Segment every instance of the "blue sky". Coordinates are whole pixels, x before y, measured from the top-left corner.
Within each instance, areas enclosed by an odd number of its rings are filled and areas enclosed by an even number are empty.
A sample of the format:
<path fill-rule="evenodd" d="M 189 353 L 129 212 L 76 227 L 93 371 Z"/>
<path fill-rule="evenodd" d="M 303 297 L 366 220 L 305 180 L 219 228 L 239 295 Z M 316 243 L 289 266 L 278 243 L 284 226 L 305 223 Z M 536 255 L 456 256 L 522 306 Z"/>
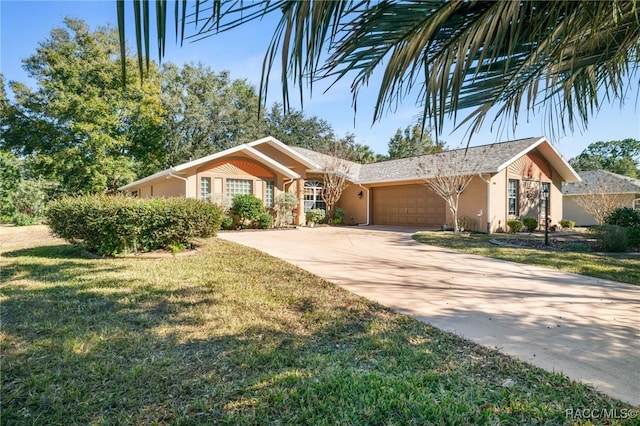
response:
<path fill-rule="evenodd" d="M 21 60 L 33 54 L 39 42 L 47 38 L 51 29 L 62 24 L 62 20 L 67 16 L 83 19 L 93 28 L 99 25 L 116 24 L 115 1 L 14 1 L 0 0 L 0 70 L 6 79 L 29 83 L 27 75 L 21 68 Z M 388 141 L 398 128 L 403 128 L 414 121 L 421 111 L 413 103 L 414 99 L 408 97 L 395 112 L 389 112 L 383 120 L 371 125 L 372 107 L 376 94 L 375 84 L 361 92 L 358 102 L 358 111 L 354 118 L 348 81 L 344 79 L 324 94 L 322 86 L 314 87 L 313 95 L 304 98 L 304 112 L 308 115 L 315 115 L 328 121 L 339 136 L 347 132 L 356 133 L 356 141 L 369 145 L 375 152 L 386 153 Z M 236 29 L 229 33 L 215 36 L 195 43 L 187 43 L 182 47 L 169 42 L 164 60 L 181 65 L 186 62 L 203 62 L 215 71 L 230 70 L 232 78 L 244 78 L 258 88 L 263 57 L 269 42 L 272 29 L 271 22 L 256 22 Z M 636 82 L 624 107 L 620 108 L 619 103 L 605 104 L 596 116 L 592 117 L 588 129 L 557 136 L 551 141 L 567 160 L 578 154 L 591 143 L 601 140 L 640 139 L 640 104 L 637 80 L 640 76 L 635 75 Z M 491 129 L 490 120 L 471 139 L 471 146 L 524 137 L 548 135 L 545 116 L 542 112 L 527 119 L 523 114 L 514 134 L 509 126 L 504 130 Z M 466 142 L 464 127 L 454 132 L 450 122 L 445 128 L 442 137 L 451 148 Z M 270 86 L 268 104 L 280 100 L 280 87 L 277 79 L 279 70 L 275 70 Z M 127 37 L 130 41 L 135 31 L 130 27 Z M 132 18 L 133 14 L 130 9 L 127 17 Z"/>

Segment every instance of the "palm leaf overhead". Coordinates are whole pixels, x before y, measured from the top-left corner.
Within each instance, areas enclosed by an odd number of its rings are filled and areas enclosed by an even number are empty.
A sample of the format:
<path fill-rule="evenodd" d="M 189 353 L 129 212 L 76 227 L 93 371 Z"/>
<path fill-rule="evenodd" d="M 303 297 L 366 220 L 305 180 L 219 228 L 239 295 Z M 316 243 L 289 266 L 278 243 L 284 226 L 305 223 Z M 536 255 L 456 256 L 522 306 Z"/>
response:
<path fill-rule="evenodd" d="M 174 5 L 176 38 L 197 40 L 244 25 L 270 14 L 278 14 L 279 20 L 264 59 L 260 94 L 266 96 L 269 73 L 276 62 L 280 60 L 283 103 L 288 109 L 291 80 L 296 85 L 301 101 L 305 86 L 311 90 L 319 79 L 339 80 L 350 79 L 355 109 L 359 91 L 369 84 L 374 73 L 382 73 L 373 120 L 378 120 L 408 96 L 414 96 L 423 109 L 423 122 L 434 126 L 436 133 L 441 132 L 445 119 L 452 119 L 460 125 L 468 125 L 473 134 L 492 110 L 500 120 L 511 120 L 515 128 L 521 108 L 534 113 L 543 108 L 549 118 L 551 132 L 585 125 L 599 107 L 602 99 L 624 101 L 632 84 L 637 82 L 640 57 L 640 12 L 636 1 L 500 1 L 430 0 L 415 2 L 384 1 L 310 1 L 276 0 L 259 2 L 235 0 L 198 0 L 192 3 L 176 0 Z M 166 36 L 166 0 L 156 2 L 158 45 L 162 56 Z M 143 23 L 145 52 L 148 58 L 148 15 L 137 11 L 134 18 Z M 118 0 L 120 26 L 124 26 L 124 5 Z M 472 111 L 458 121 L 457 112 L 468 108 Z"/>

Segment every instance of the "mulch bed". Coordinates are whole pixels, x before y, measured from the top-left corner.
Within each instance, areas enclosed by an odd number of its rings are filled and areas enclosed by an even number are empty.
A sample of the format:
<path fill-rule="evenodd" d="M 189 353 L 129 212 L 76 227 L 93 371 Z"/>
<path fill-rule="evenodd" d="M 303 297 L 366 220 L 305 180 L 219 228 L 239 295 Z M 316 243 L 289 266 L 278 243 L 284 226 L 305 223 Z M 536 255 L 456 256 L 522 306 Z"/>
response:
<path fill-rule="evenodd" d="M 598 249 L 596 240 L 587 235 L 576 233 L 575 234 L 549 235 L 549 245 L 546 245 L 543 238 L 497 238 L 490 241 L 494 244 L 509 247 L 526 248 L 555 251 L 570 251 L 593 252 Z"/>

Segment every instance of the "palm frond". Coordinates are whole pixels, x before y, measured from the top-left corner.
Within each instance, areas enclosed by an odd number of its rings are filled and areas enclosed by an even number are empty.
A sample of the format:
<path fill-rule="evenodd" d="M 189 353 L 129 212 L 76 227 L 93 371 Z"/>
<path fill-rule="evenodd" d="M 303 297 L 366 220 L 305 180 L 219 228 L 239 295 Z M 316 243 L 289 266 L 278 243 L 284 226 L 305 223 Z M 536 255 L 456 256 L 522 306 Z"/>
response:
<path fill-rule="evenodd" d="M 423 123 L 432 125 L 438 135 L 447 119 L 469 127 L 470 134 L 477 131 L 491 111 L 495 111 L 497 120 L 509 120 L 516 126 L 522 107 L 533 114 L 544 108 L 554 129 L 563 131 L 576 125 L 585 126 L 605 98 L 624 101 L 640 62 L 640 23 L 636 0 L 590 1 L 501 1 L 429 0 L 421 1 L 311 0 L 307 1 L 273 0 L 259 2 L 236 0 L 197 0 L 188 12 L 186 1 L 175 0 L 176 36 L 182 40 L 200 40 L 251 22 L 272 13 L 279 14 L 279 20 L 264 58 L 260 93 L 262 100 L 266 97 L 270 72 L 278 60 L 281 64 L 282 97 L 285 110 L 289 107 L 290 82 L 294 81 L 301 100 L 306 86 L 312 94 L 313 82 L 327 78 L 331 83 L 350 78 L 353 104 L 356 109 L 359 91 L 368 85 L 375 72 L 383 72 L 372 121 L 377 120 L 409 96 L 414 96 L 423 109 Z M 156 0 L 159 55 L 164 53 L 167 1 Z M 146 53 L 148 58 L 148 0 L 143 0 L 143 20 Z M 471 109 L 467 116 L 458 122 L 457 111 Z M 124 18 L 122 2 L 118 1 L 118 16 Z M 189 36 L 184 32 L 187 24 L 194 29 Z M 140 20 L 139 6 L 134 19 Z"/>

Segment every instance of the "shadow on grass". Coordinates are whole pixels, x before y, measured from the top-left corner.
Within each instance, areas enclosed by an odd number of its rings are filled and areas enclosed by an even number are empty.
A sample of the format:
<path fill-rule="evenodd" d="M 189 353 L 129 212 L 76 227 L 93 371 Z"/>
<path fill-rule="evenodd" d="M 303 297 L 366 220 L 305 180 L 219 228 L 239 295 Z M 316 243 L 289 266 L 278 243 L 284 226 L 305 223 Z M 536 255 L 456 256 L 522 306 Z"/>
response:
<path fill-rule="evenodd" d="M 415 241 L 425 244 L 508 261 L 561 270 L 574 273 L 636 285 L 640 285 L 640 257 L 637 256 L 595 253 L 588 253 L 564 251 L 548 251 L 532 248 L 520 248 L 502 247 L 491 244 L 487 235 L 476 235 L 472 234 L 468 237 L 452 236 L 442 236 L 425 233 L 419 233 L 412 236 Z"/>
<path fill-rule="evenodd" d="M 625 407 L 557 374 L 547 373 L 368 302 L 276 260 L 269 260 L 269 266 L 247 265 L 244 259 L 257 254 L 233 245 L 196 259 L 174 259 L 159 270 L 161 263 L 70 259 L 57 262 L 58 257 L 20 255 L 2 289 L 3 372 L 0 398 L 4 424 L 168 423 L 199 424 L 215 423 L 244 424 L 385 424 L 564 423 L 566 407 Z M 223 280 L 215 275 L 225 267 L 228 271 Z M 26 253 L 44 253 L 34 249 L 15 251 Z M 185 273 L 200 268 L 195 277 Z M 501 385 L 510 378 L 515 386 Z"/>
<path fill-rule="evenodd" d="M 64 244 L 60 245 L 55 245 L 41 246 L 16 250 L 2 253 L 0 253 L 2 257 L 12 258 L 25 257 L 34 257 L 54 259 L 85 258 L 87 257 L 82 254 L 82 250 L 79 246 L 68 244 Z"/>

